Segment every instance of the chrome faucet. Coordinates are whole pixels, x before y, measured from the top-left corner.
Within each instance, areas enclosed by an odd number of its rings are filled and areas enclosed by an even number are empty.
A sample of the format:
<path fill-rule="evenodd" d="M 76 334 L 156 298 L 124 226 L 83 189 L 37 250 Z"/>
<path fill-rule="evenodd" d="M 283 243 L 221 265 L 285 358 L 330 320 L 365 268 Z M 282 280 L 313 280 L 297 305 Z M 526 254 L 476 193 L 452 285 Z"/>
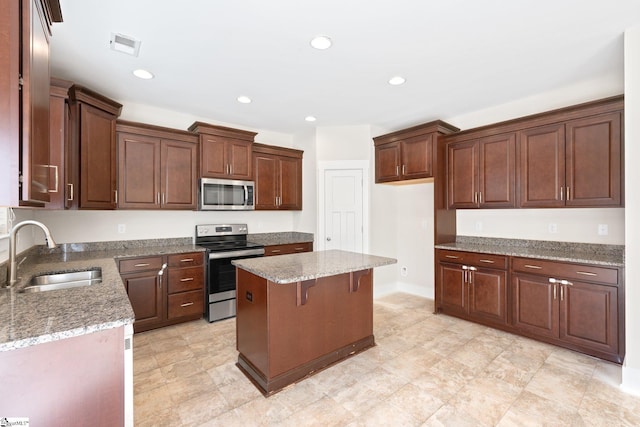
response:
<path fill-rule="evenodd" d="M 56 244 L 52 237 L 49 229 L 43 223 L 32 220 L 26 220 L 16 224 L 11 230 L 9 234 L 9 278 L 8 287 L 10 287 L 17 282 L 16 244 L 16 237 L 18 230 L 27 225 L 34 225 L 40 227 L 44 232 L 48 248 L 52 249 L 56 247 Z"/>

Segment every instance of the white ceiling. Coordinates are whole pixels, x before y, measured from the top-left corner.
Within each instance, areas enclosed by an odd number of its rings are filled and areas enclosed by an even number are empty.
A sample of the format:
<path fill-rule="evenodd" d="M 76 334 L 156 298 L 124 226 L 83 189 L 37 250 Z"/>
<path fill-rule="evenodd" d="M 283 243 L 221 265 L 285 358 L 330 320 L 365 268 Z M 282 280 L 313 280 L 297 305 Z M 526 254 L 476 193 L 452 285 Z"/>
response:
<path fill-rule="evenodd" d="M 61 0 L 64 23 L 54 25 L 52 43 L 52 74 L 87 86 L 122 103 L 135 102 L 249 128 L 296 134 L 308 127 L 368 124 L 394 130 L 435 119 L 455 116 L 581 82 L 605 77 L 623 80 L 623 31 L 640 23 L 640 0 L 312 0 Z M 112 31 L 142 40 L 138 58 L 110 50 L 109 42 Z M 323 52 L 309 47 L 310 39 L 317 34 L 329 35 L 335 44 Z M 130 74 L 139 67 L 155 73 L 155 80 L 142 81 Z M 392 87 L 386 82 L 394 75 L 405 76 L 406 84 Z M 235 99 L 242 94 L 252 98 L 252 104 L 240 104 Z M 318 117 L 314 125 L 303 120 L 308 114 Z"/>

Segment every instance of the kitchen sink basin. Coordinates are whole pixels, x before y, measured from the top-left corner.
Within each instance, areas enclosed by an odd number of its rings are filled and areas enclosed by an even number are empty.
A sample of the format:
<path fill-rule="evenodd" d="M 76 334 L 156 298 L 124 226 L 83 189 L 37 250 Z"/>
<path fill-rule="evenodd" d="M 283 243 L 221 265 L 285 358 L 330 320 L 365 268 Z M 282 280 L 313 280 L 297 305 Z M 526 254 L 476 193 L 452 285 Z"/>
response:
<path fill-rule="evenodd" d="M 54 273 L 50 273 L 33 277 L 28 286 L 22 290 L 27 293 L 48 291 L 87 286 L 102 282 L 102 271 L 98 268 L 80 271 Z"/>

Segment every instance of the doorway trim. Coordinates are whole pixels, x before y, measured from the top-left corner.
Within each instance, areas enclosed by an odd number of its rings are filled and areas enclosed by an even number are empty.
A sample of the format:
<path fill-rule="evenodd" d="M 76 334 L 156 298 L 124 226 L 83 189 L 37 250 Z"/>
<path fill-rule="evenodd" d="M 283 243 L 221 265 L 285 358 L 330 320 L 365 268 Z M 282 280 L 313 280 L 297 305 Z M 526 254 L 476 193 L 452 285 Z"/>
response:
<path fill-rule="evenodd" d="M 325 184 L 324 179 L 326 170 L 352 170 L 357 169 L 362 170 L 362 202 L 363 206 L 362 219 L 363 235 L 362 249 L 363 253 L 368 253 L 369 249 L 369 193 L 370 181 L 369 170 L 370 166 L 368 160 L 341 160 L 337 161 L 318 161 L 318 173 L 317 177 L 318 189 L 318 198 L 317 202 L 318 210 L 317 219 L 318 217 L 317 234 L 317 250 L 325 250 Z"/>

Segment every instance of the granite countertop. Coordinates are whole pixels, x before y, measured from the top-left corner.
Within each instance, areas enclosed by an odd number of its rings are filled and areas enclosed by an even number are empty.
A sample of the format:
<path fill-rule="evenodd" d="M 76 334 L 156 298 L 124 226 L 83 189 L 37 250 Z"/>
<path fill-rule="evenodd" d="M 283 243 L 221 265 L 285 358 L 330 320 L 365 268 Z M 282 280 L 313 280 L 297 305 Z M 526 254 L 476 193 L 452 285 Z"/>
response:
<path fill-rule="evenodd" d="M 291 231 L 289 232 L 257 233 L 247 235 L 247 240 L 254 243 L 261 244 L 265 246 L 287 244 L 314 242 L 314 235 L 311 233 L 295 232 Z"/>
<path fill-rule="evenodd" d="M 231 262 L 238 267 L 278 284 L 285 284 L 340 274 L 397 263 L 397 259 L 352 252 L 336 250 L 330 250 L 266 257 L 235 260 Z"/>
<path fill-rule="evenodd" d="M 135 317 L 122 281 L 120 277 L 116 260 L 124 257 L 147 256 L 203 251 L 203 248 L 185 242 L 191 239 L 171 239 L 167 241 L 150 241 L 152 245 L 146 246 L 138 241 L 91 244 L 67 244 L 53 250 L 46 250 L 44 246 L 27 251 L 26 260 L 18 269 L 19 280 L 13 287 L 0 289 L 0 352 L 123 326 L 134 323 Z M 20 290 L 26 286 L 33 276 L 54 272 L 86 270 L 90 268 L 100 268 L 102 272 L 102 282 L 88 286 L 43 292 L 21 293 Z M 18 261 L 24 258 L 26 254 L 19 254 Z"/>
<path fill-rule="evenodd" d="M 583 263 L 606 266 L 624 267 L 624 245 L 611 245 L 563 242 L 491 238 L 464 236 L 457 236 L 455 243 L 436 244 L 435 249 L 442 249 L 492 254 L 513 256 L 569 262 Z"/>

